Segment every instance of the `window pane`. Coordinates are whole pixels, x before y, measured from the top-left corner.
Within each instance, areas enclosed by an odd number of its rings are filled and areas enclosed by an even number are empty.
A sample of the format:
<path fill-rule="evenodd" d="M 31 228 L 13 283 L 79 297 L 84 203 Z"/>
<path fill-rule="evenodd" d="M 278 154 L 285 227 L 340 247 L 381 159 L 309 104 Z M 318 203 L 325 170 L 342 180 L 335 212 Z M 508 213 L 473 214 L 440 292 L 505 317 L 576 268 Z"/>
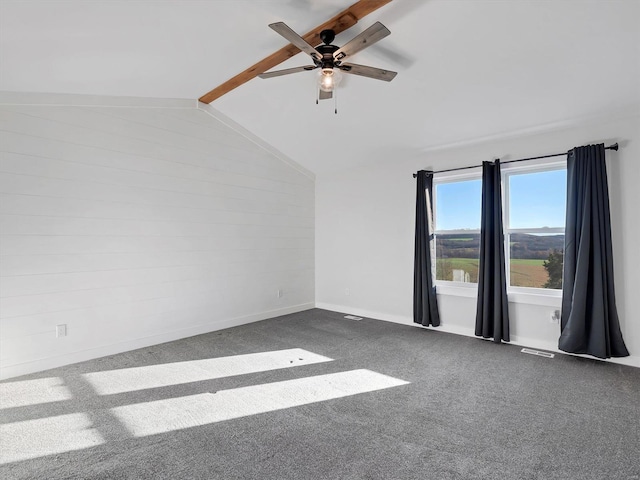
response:
<path fill-rule="evenodd" d="M 480 234 L 438 234 L 436 237 L 436 279 L 461 282 L 470 282 L 477 283 L 478 275 L 479 250 Z"/>
<path fill-rule="evenodd" d="M 552 235 L 538 235 L 514 233 L 510 235 L 510 286 L 562 289 L 563 252 L 564 246 L 564 234 Z"/>
<path fill-rule="evenodd" d="M 523 228 L 564 227 L 565 223 L 566 188 L 566 169 L 533 173 L 515 174 L 509 175 L 509 192 L 510 196 L 509 211 L 509 228 Z"/>
<path fill-rule="evenodd" d="M 436 231 L 447 230 L 459 230 L 463 229 L 480 230 L 481 202 L 481 179 L 448 183 L 436 184 L 435 191 L 435 198 L 436 210 L 435 214 L 436 226 Z"/>

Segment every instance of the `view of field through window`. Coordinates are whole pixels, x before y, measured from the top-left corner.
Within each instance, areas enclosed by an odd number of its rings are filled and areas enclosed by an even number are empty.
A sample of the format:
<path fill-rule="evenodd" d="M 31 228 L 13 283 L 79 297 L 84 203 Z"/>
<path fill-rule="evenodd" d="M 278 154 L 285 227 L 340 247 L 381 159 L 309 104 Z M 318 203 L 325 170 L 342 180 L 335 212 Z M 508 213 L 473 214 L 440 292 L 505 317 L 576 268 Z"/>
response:
<path fill-rule="evenodd" d="M 555 168 L 543 171 L 525 172 L 507 175 L 508 187 L 503 194 L 509 207 L 509 217 L 504 218 L 509 251 L 509 277 L 511 286 L 556 289 L 562 289 L 563 250 L 564 246 L 564 223 L 566 187 L 566 169 Z M 436 280 L 477 283 L 478 275 L 480 240 L 481 179 L 472 179 L 435 184 L 436 253 Z"/>
<path fill-rule="evenodd" d="M 554 288 L 558 289 L 562 287 L 562 263 L 564 243 L 564 235 L 545 235 L 511 234 L 510 245 L 511 254 L 510 263 L 511 286 L 542 288 Z M 480 235 L 475 233 L 461 233 L 459 234 L 439 234 L 436 238 L 436 279 L 452 281 L 477 283 L 478 275 Z"/>

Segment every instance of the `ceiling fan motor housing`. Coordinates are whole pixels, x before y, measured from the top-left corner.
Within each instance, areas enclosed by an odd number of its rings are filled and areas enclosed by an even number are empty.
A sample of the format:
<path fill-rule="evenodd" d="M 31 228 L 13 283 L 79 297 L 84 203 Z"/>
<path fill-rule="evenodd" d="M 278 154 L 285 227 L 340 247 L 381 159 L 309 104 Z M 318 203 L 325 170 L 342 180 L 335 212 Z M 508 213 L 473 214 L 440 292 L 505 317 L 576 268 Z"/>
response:
<path fill-rule="evenodd" d="M 324 44 L 316 47 L 316 49 L 323 57 L 314 63 L 323 69 L 328 68 L 335 68 L 338 64 L 336 62 L 333 53 L 339 49 L 339 47 L 330 44 L 335 40 L 335 34 L 334 30 L 327 29 L 320 32 L 320 38 Z"/>
<path fill-rule="evenodd" d="M 333 54 L 340 48 L 334 45 L 321 45 L 315 48 L 322 56 L 318 63 L 321 68 L 334 68 L 337 64 L 336 60 Z"/>

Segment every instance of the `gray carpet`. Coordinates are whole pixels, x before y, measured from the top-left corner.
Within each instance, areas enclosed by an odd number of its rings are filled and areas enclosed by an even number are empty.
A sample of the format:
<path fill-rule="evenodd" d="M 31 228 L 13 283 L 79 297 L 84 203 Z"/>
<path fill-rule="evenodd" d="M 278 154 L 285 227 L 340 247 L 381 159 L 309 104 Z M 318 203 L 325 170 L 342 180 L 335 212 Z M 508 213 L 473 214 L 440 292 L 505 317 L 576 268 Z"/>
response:
<path fill-rule="evenodd" d="M 518 347 L 368 319 L 346 321 L 341 314 L 317 309 L 86 362 L 1 382 L 17 397 L 5 399 L 0 415 L 5 434 L 0 440 L 3 451 L 14 459 L 0 466 L 0 479 L 485 479 L 640 480 L 640 369 L 567 356 L 550 359 L 523 354 Z M 312 355 L 300 354 L 301 365 L 272 369 L 264 362 L 242 364 L 233 376 L 213 375 L 199 360 L 281 350 L 300 349 L 334 360 L 312 362 Z M 183 417 L 171 420 L 169 431 L 138 436 L 117 412 L 137 407 L 132 421 L 166 423 L 161 406 L 197 398 L 219 401 L 212 410 L 188 403 Z M 88 379 L 100 372 L 155 365 L 168 367 L 166 386 L 158 384 L 153 368 L 137 370 L 139 385 L 102 395 Z M 334 379 L 364 369 L 402 381 L 391 386 L 355 394 Z M 326 374 L 332 390 L 345 394 L 339 398 L 317 401 L 325 392 L 303 383 Z M 255 414 L 245 413 L 258 405 L 278 405 L 281 395 L 310 402 Z M 254 393 L 272 385 L 283 385 L 287 393 Z M 180 375 L 180 369 L 187 361 L 195 361 L 193 371 Z M 231 406 L 224 394 L 244 400 Z M 238 417 L 220 421 L 228 409 Z M 68 425 L 71 434 L 60 433 L 60 425 Z M 27 391 L 35 384 L 43 393 Z"/>

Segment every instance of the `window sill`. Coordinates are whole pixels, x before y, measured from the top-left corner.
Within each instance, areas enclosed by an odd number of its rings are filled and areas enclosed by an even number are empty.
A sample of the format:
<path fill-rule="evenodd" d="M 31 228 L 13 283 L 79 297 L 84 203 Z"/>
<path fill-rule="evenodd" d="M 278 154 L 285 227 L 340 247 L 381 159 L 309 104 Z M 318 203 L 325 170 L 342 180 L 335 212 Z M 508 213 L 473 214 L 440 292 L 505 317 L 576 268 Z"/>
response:
<path fill-rule="evenodd" d="M 561 292 L 556 291 L 546 292 L 527 293 L 519 291 L 516 292 L 508 291 L 508 298 L 510 303 L 537 305 L 561 308 L 562 299 Z"/>
<path fill-rule="evenodd" d="M 439 295 L 447 295 L 451 296 L 475 298 L 477 297 L 477 284 L 473 283 L 452 282 L 446 281 L 447 282 L 439 281 L 436 284 L 436 293 Z"/>
<path fill-rule="evenodd" d="M 557 290 L 546 292 L 536 288 L 534 292 L 512 291 L 508 290 L 508 299 L 509 303 L 537 305 L 555 307 L 560 308 L 562 300 L 561 292 Z M 438 281 L 436 284 L 436 291 L 438 295 L 442 295 L 471 298 L 477 298 L 477 284 L 473 283 L 451 282 L 446 282 Z"/>

